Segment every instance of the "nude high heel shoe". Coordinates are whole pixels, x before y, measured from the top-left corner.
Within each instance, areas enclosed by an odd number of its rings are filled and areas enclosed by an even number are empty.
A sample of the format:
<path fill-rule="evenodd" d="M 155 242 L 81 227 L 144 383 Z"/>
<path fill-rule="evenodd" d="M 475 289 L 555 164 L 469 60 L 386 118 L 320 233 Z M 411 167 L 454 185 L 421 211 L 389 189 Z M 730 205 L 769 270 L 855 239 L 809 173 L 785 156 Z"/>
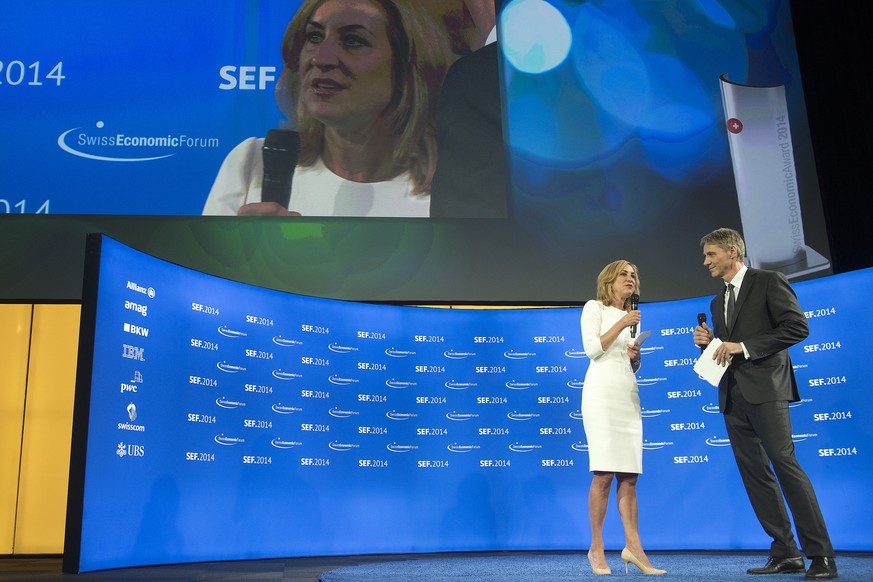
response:
<path fill-rule="evenodd" d="M 588 554 L 588 560 L 591 567 L 592 573 L 596 575 L 610 575 L 612 574 L 611 570 L 608 565 L 604 568 L 595 567 L 590 552 Z"/>
<path fill-rule="evenodd" d="M 626 547 L 621 551 L 621 557 L 625 564 L 626 568 L 626 573 L 628 573 L 628 563 L 633 563 L 644 575 L 662 575 L 667 573 L 666 570 L 659 569 L 652 567 L 648 567 L 642 564 L 640 560 Z"/>

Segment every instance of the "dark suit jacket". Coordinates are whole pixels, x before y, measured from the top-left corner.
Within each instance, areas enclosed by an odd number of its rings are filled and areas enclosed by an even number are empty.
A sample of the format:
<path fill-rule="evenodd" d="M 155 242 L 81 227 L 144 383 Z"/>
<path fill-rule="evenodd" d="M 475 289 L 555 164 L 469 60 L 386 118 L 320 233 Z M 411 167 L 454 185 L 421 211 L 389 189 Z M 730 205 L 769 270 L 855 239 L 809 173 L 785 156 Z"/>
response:
<path fill-rule="evenodd" d="M 491 43 L 455 62 L 450 69 L 443 84 L 437 116 L 438 161 L 431 187 L 430 216 L 434 218 L 506 218 L 508 214 L 507 190 L 508 186 L 504 153 L 499 73 L 498 43 Z"/>
<path fill-rule="evenodd" d="M 742 354 L 735 355 L 719 386 L 719 404 L 721 411 L 725 411 L 729 387 L 733 382 L 747 402 L 754 404 L 782 400 L 794 402 L 800 399 L 791 361 L 787 349 L 805 339 L 809 333 L 807 320 L 797 301 L 795 293 L 782 273 L 749 268 L 745 274 L 735 307 L 734 320 L 729 332 L 724 320 L 725 293 L 720 293 L 711 302 L 711 309 L 714 335 L 723 341 L 743 342 L 751 357 L 747 360 Z"/>

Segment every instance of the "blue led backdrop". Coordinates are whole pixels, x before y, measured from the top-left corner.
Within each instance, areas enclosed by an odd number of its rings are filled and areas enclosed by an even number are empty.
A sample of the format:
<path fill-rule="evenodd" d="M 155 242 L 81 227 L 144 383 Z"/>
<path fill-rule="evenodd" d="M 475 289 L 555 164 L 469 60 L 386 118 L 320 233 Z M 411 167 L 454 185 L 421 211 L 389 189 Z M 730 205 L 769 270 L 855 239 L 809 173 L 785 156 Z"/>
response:
<path fill-rule="evenodd" d="M 81 524 L 73 511 L 68 527 L 80 543 L 66 549 L 81 571 L 150 564 L 292 556 L 480 550 L 579 549 L 589 537 L 585 503 L 590 476 L 579 407 L 587 361 L 580 341 L 579 309 L 455 310 L 360 304 L 286 294 L 213 277 L 158 260 L 105 237 L 94 237 L 94 251 L 99 253 L 99 277 L 92 271 L 95 294 L 85 303 L 83 329 L 93 329 L 93 344 L 83 345 L 76 408 L 74 451 L 70 504 L 81 509 Z M 692 368 L 700 352 L 690 338 L 697 313 L 707 309 L 709 296 L 697 299 L 642 305 L 643 330 L 652 330 L 638 376 L 644 421 L 644 471 L 639 485 L 641 533 L 650 549 L 762 549 L 769 544 L 748 506 L 717 407 L 717 390 L 697 377 Z M 873 270 L 797 283 L 798 296 L 810 322 L 811 336 L 791 351 L 803 400 L 792 406 L 797 455 L 814 482 L 837 550 L 871 550 L 873 536 L 856 524 L 873 518 L 865 487 L 872 474 L 866 446 L 871 440 L 871 406 L 864 396 L 871 365 L 857 331 L 870 325 L 854 308 L 857 289 L 873 284 Z M 624 543 L 618 520 L 609 519 L 605 536 L 610 549 Z"/>

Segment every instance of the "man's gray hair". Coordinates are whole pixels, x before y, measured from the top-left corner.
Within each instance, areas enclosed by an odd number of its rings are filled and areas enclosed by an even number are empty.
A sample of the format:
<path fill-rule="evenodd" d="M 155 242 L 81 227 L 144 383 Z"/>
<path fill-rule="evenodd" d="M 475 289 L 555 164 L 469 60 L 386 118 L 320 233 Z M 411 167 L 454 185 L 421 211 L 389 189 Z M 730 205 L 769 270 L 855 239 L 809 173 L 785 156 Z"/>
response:
<path fill-rule="evenodd" d="M 728 228 L 719 228 L 702 237 L 700 241 L 700 246 L 711 245 L 718 246 L 728 252 L 733 245 L 737 248 L 738 258 L 740 262 L 744 262 L 746 254 L 745 245 L 742 237 L 738 231 Z"/>

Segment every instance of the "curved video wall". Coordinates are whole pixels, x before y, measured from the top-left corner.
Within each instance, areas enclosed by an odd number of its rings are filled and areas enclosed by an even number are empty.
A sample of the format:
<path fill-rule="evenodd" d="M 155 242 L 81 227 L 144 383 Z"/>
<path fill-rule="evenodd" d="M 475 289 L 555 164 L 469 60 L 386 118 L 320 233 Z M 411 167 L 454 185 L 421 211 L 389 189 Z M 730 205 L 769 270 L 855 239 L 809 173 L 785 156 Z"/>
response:
<path fill-rule="evenodd" d="M 5 51 L 0 57 L 0 108 L 10 112 L 0 142 L 0 221 L 0 263 L 11 272 L 43 271 L 0 283 L 0 298 L 74 301 L 80 298 L 85 234 L 99 231 L 168 260 L 220 276 L 290 292 L 340 299 L 391 302 L 509 302 L 518 304 L 579 302 L 593 293 L 591 273 L 620 256 L 636 262 L 646 278 L 646 301 L 660 301 L 705 294 L 709 284 L 700 267 L 699 237 L 715 228 L 728 225 L 744 232 L 753 264 L 782 270 L 793 280 L 830 273 L 831 262 L 788 0 L 701 2 L 697 0 L 605 2 L 499 1 L 495 18 L 492 0 L 404 0 L 439 25 L 451 47 L 449 71 L 437 120 L 457 133 L 450 142 L 444 129 L 428 218 L 361 218 L 324 213 L 296 218 L 213 216 L 206 202 L 211 191 L 228 194 L 263 154 L 256 139 L 293 122 L 275 97 L 283 70 L 282 36 L 301 2 L 282 0 L 180 6 L 164 1 L 132 6 L 102 0 L 82 8 L 39 0 L 1 6 Z M 481 46 L 490 31 L 498 43 Z"/>
<path fill-rule="evenodd" d="M 578 549 L 590 536 L 585 509 L 589 474 L 580 406 L 587 361 L 581 343 L 579 308 L 464 310 L 360 304 L 288 294 L 218 278 L 158 259 L 96 234 L 90 242 L 76 398 L 64 571 L 77 572 L 137 565 L 295 556 L 483 550 Z M 770 543 L 751 513 L 717 408 L 717 392 L 692 370 L 700 351 L 691 341 L 697 313 L 708 311 L 709 297 L 694 299 L 641 305 L 643 330 L 653 331 L 643 347 L 643 365 L 637 376 L 644 418 L 644 471 L 639 486 L 641 532 L 649 549 L 763 549 Z M 803 400 L 792 406 L 793 434 L 798 456 L 815 486 L 837 550 L 871 550 L 873 536 L 858 525 L 873 518 L 865 484 L 873 477 L 866 447 L 871 440 L 871 406 L 864 396 L 871 367 L 858 332 L 872 323 L 855 309 L 856 290 L 873 284 L 873 270 L 798 282 L 795 287 L 810 324 L 810 337 L 790 350 Z M 624 538 L 617 516 L 607 520 L 607 547 L 620 548 Z"/>

